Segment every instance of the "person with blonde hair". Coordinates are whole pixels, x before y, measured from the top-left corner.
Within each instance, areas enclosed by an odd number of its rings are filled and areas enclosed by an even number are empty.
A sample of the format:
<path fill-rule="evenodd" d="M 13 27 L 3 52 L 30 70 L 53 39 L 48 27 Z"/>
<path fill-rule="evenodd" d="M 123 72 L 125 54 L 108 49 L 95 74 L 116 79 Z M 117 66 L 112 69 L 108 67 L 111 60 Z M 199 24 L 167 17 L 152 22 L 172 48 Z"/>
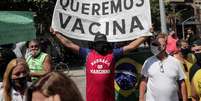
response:
<path fill-rule="evenodd" d="M 17 58 L 12 60 L 8 63 L 6 70 L 4 74 L 3 81 L 3 85 L 1 90 L 0 91 L 0 101 L 23 101 L 25 100 L 25 96 L 24 96 L 26 88 L 28 87 L 28 81 L 29 69 L 27 64 L 25 60 L 26 59 L 21 58 Z"/>
<path fill-rule="evenodd" d="M 59 72 L 50 72 L 42 77 L 34 83 L 29 87 L 26 93 L 26 97 L 27 97 L 26 101 L 83 101 L 81 94 L 78 89 L 76 85 L 73 81 L 73 80 L 68 77 L 64 74 Z"/>

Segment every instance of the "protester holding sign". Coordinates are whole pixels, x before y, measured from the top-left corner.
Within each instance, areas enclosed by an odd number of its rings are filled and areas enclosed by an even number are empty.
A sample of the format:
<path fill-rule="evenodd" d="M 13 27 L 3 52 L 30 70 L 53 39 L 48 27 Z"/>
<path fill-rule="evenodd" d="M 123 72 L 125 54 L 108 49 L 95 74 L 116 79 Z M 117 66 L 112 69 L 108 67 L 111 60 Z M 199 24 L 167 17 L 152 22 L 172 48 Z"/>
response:
<path fill-rule="evenodd" d="M 79 54 L 81 56 L 86 59 L 86 100 L 89 101 L 115 101 L 114 79 L 114 69 L 115 71 L 114 65 L 115 59 L 131 51 L 139 46 L 146 38 L 147 37 L 141 37 L 133 41 L 129 44 L 128 45 L 121 48 L 116 49 L 112 49 L 110 45 L 107 41 L 107 39 L 106 35 L 101 34 L 97 34 L 95 37 L 94 42 L 95 42 L 94 49 L 82 48 L 79 46 L 73 43 L 73 42 L 66 38 L 58 32 L 53 32 L 53 36 L 54 34 L 61 42 L 66 47 L 71 49 L 75 52 Z"/>
<path fill-rule="evenodd" d="M 76 53 L 83 57 L 86 61 L 86 101 L 115 101 L 114 78 L 114 69 L 115 71 L 114 63 L 116 59 L 138 47 L 146 38 L 146 36 L 150 36 L 149 30 L 151 27 L 151 18 L 149 0 L 88 0 L 57 0 L 57 2 L 54 11 L 52 22 L 53 33 L 61 42 L 65 47 L 72 49 Z M 63 36 L 69 36 L 67 37 L 77 39 L 79 40 L 94 41 L 93 49 L 83 48 L 75 44 L 70 40 Z M 134 40 L 129 44 L 121 48 L 113 49 L 108 42 L 130 41 L 128 40 Z"/>

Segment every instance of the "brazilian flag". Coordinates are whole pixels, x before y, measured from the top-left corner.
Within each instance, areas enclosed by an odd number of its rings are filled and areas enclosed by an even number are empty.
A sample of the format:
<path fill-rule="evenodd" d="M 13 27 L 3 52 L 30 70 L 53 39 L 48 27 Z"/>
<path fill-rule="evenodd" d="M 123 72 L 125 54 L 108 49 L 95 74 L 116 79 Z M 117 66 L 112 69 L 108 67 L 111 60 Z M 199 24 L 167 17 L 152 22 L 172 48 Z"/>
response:
<path fill-rule="evenodd" d="M 139 99 L 139 90 L 140 76 L 140 72 L 143 64 L 146 59 L 152 55 L 149 48 L 138 48 L 136 51 L 129 54 L 128 55 L 121 58 L 116 62 L 115 67 L 116 68 L 115 73 L 115 93 L 116 93 L 115 97 L 116 101 L 138 101 Z M 121 81 L 123 82 L 121 83 L 123 84 L 119 83 L 119 78 L 118 74 L 120 70 L 123 71 L 128 74 L 133 73 L 135 78 L 136 76 L 137 80 L 132 79 L 132 77 L 128 76 L 121 77 L 121 79 L 125 79 Z M 127 84 L 129 80 L 126 80 L 129 79 L 132 81 L 133 81 L 133 86 L 131 82 L 131 84 Z"/>

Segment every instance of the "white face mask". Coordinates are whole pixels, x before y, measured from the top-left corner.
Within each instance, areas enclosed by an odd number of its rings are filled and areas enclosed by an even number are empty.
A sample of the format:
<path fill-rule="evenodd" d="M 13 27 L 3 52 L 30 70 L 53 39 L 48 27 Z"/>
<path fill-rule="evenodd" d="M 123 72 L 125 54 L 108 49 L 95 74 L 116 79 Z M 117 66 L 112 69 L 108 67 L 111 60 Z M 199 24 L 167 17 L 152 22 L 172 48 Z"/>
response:
<path fill-rule="evenodd" d="M 160 46 L 155 46 L 151 45 L 151 51 L 155 56 L 159 54 L 164 50 L 159 47 Z"/>
<path fill-rule="evenodd" d="M 38 55 L 41 51 L 39 48 L 37 51 L 31 51 L 31 55 L 34 57 Z"/>

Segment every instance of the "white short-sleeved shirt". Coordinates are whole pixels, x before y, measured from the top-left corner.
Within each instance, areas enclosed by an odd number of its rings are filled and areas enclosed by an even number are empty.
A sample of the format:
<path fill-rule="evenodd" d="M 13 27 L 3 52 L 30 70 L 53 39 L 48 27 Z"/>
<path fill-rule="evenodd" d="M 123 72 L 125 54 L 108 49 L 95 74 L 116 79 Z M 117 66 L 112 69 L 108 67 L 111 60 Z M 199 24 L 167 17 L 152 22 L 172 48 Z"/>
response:
<path fill-rule="evenodd" d="M 178 101 L 178 93 L 177 95 L 178 87 L 178 82 L 176 81 L 184 79 L 185 76 L 182 70 L 181 65 L 174 57 L 170 56 L 168 56 L 165 60 L 161 61 L 155 56 L 151 56 L 153 57 L 148 58 L 143 65 L 141 73 L 144 76 L 148 78 L 147 84 L 146 101 Z M 161 67 L 161 64 L 165 72 L 162 72 L 160 71 Z"/>
<path fill-rule="evenodd" d="M 20 93 L 16 91 L 15 91 L 13 88 L 11 92 L 13 93 L 11 93 L 12 101 L 25 101 L 25 96 L 20 94 Z M 0 101 L 5 101 L 3 94 L 3 89 L 1 87 L 0 92 Z"/>

